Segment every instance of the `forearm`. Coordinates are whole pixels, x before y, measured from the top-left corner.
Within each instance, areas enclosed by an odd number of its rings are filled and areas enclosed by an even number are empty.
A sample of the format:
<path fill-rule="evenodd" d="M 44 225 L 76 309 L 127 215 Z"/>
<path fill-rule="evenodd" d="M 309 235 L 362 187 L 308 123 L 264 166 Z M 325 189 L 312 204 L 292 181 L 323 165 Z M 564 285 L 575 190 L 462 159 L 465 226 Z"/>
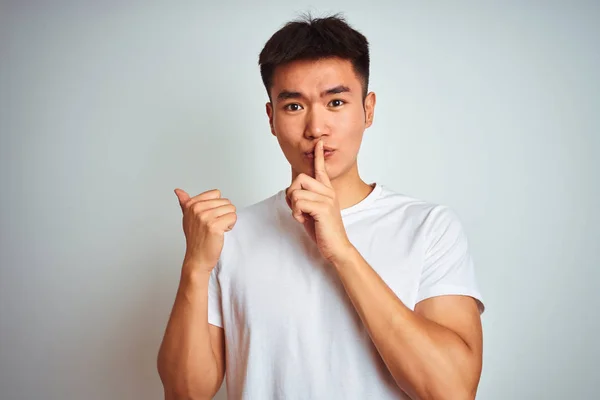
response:
<path fill-rule="evenodd" d="M 205 398 L 210 399 L 218 391 L 220 383 L 217 363 L 211 344 L 208 320 L 208 283 L 210 274 L 190 271 L 194 269 L 184 264 L 182 271 L 181 279 L 172 311 L 159 352 L 158 361 L 158 370 L 165 389 L 165 393 L 171 393 L 173 399 L 184 398 Z"/>
<path fill-rule="evenodd" d="M 472 382 L 473 370 L 476 366 L 471 350 L 461 338 L 452 331 L 417 314 L 407 307 L 403 303 L 368 264 L 356 249 L 352 249 L 347 257 L 333 264 L 343 284 L 348 295 L 387 367 L 401 389 L 413 398 L 424 399 L 461 399 L 472 398 L 478 382 Z"/>

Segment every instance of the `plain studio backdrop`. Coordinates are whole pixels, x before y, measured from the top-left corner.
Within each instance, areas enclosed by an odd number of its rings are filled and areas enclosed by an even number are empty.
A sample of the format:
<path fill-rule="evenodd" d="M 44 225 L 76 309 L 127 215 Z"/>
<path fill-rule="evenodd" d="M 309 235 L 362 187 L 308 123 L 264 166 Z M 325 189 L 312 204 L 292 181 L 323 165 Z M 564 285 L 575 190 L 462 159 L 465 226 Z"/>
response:
<path fill-rule="evenodd" d="M 269 129 L 265 109 L 266 96 L 257 67 L 258 54 L 266 41 L 282 24 L 308 10 L 317 16 L 341 11 L 371 42 L 372 70 L 370 89 L 378 94 L 374 125 L 366 131 L 358 165 L 366 182 L 378 181 L 402 193 L 453 207 L 465 224 L 487 309 L 484 315 L 484 365 L 478 399 L 597 399 L 599 372 L 598 320 L 600 165 L 600 83 L 600 8 L 596 2 L 513 2 L 483 3 L 343 1 L 313 5 L 302 1 L 252 5 L 242 2 L 170 2 L 15 1 L 0 6 L 0 176 L 1 180 L 0 305 L 0 398 L 4 400 L 125 399 L 162 399 L 162 389 L 156 369 L 156 355 L 175 296 L 185 244 L 180 211 L 173 189 L 178 186 L 194 194 L 217 187 L 240 208 L 261 200 L 289 185 L 290 169 Z M 216 398 L 225 399 L 225 389 Z"/>

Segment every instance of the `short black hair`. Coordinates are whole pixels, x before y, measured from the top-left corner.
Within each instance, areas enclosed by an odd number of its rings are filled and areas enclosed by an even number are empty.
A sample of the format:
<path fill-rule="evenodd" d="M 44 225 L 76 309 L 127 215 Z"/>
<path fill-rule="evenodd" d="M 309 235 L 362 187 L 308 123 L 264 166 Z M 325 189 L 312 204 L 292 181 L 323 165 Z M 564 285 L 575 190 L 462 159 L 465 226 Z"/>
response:
<path fill-rule="evenodd" d="M 370 58 L 369 53 L 369 43 L 365 36 L 348 25 L 344 17 L 339 14 L 321 18 L 313 18 L 310 14 L 306 14 L 300 19 L 288 22 L 267 41 L 259 56 L 259 63 L 262 80 L 270 100 L 271 98 L 270 91 L 272 87 L 275 67 L 297 60 L 317 60 L 335 57 L 351 61 L 354 71 L 362 82 L 363 102 L 368 92 Z"/>

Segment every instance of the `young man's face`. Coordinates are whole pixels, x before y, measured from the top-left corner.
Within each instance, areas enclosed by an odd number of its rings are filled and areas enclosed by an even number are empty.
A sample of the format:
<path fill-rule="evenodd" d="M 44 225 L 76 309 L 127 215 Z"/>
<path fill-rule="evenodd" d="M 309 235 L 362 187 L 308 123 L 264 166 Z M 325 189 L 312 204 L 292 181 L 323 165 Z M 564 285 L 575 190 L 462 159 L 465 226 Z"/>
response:
<path fill-rule="evenodd" d="M 267 113 L 270 119 L 271 131 L 277 138 L 284 154 L 291 166 L 294 176 L 302 172 L 314 177 L 314 148 L 319 139 L 323 139 L 325 150 L 332 149 L 325 153 L 326 168 L 331 180 L 341 177 L 356 166 L 356 161 L 364 130 L 372 124 L 375 101 L 375 93 L 369 93 L 363 105 L 361 82 L 354 72 L 351 62 L 337 58 L 330 58 L 317 61 L 297 61 L 275 68 L 271 93 L 272 103 L 267 103 Z"/>

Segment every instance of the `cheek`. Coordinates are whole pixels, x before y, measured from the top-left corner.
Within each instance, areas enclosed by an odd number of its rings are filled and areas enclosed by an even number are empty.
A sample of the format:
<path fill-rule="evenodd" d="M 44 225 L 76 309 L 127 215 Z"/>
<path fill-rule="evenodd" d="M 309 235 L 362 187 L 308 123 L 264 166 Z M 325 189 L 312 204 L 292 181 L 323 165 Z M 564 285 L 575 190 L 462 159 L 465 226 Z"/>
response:
<path fill-rule="evenodd" d="M 284 155 L 289 163 L 296 168 L 300 168 L 303 161 L 297 150 L 301 146 L 300 143 L 303 139 L 303 134 L 302 130 L 298 128 L 298 123 L 290 120 L 289 118 L 275 119 L 273 125 L 279 145 Z"/>
<path fill-rule="evenodd" d="M 274 128 L 278 135 L 282 135 L 283 136 L 288 137 L 290 136 L 290 132 L 293 132 L 293 124 L 291 123 L 289 118 L 283 118 L 279 117 L 281 118 L 276 118 L 274 121 Z"/>
<path fill-rule="evenodd" d="M 276 118 L 274 121 L 274 129 L 276 133 L 281 146 L 284 150 L 288 148 L 297 147 L 299 141 L 303 140 L 303 133 L 302 122 L 300 118 Z"/>
<path fill-rule="evenodd" d="M 334 142 L 340 142 L 341 146 L 350 152 L 359 148 L 362 140 L 362 135 L 365 129 L 364 119 L 359 111 L 354 111 L 351 113 L 345 114 L 336 119 L 335 123 L 337 136 L 337 140 Z"/>

